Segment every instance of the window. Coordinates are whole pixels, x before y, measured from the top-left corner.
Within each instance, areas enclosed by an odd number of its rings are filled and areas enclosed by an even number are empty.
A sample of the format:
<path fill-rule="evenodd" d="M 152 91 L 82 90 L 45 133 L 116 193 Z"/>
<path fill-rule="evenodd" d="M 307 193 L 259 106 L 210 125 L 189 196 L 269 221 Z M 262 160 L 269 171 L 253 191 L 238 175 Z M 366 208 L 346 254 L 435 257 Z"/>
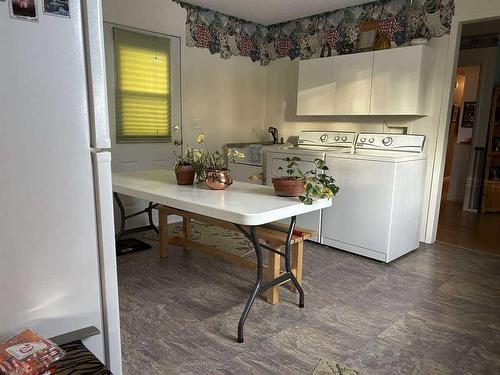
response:
<path fill-rule="evenodd" d="M 170 142 L 171 136 L 171 98 L 170 75 L 170 39 L 114 28 L 115 92 L 116 130 L 116 138 L 118 143 Z"/>

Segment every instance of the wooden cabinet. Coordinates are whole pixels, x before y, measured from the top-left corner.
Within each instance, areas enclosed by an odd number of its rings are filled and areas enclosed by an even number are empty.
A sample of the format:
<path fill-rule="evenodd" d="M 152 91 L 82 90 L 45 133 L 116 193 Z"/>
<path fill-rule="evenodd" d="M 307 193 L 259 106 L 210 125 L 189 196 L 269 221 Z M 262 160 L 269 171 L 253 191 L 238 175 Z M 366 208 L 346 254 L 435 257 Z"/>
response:
<path fill-rule="evenodd" d="M 429 90 L 431 66 L 433 57 L 432 50 L 426 46 L 412 46 L 374 52 L 373 74 L 370 111 L 370 115 L 427 115 L 430 96 Z"/>
<path fill-rule="evenodd" d="M 298 92 L 297 99 L 297 115 L 333 115 L 333 101 L 332 97 L 333 91 L 333 57 L 327 58 L 313 59 L 300 61 L 299 66 Z"/>
<path fill-rule="evenodd" d="M 368 115 L 370 111 L 370 103 L 372 79 L 373 61 L 373 52 L 367 52 L 363 53 L 337 56 L 333 59 L 333 93 L 332 97 L 333 103 L 333 115 Z"/>
<path fill-rule="evenodd" d="M 299 68 L 297 106 L 297 115 L 427 115 L 430 99 L 430 89 L 433 58 L 433 50 L 427 46 L 410 46 L 373 52 L 369 52 L 300 61 Z"/>
<path fill-rule="evenodd" d="M 481 210 L 483 212 L 500 212 L 500 87 L 496 87 L 493 94 L 488 135 L 486 161 L 485 166 L 483 190 Z"/>

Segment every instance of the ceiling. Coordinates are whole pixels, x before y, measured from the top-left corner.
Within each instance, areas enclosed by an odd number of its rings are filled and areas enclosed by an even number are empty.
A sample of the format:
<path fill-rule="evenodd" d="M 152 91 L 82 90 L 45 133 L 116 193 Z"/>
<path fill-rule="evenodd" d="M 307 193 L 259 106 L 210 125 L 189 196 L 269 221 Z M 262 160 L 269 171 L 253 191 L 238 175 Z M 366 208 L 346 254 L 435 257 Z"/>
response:
<path fill-rule="evenodd" d="M 274 24 L 337 9 L 370 2 L 374 0 L 182 0 L 188 3 L 206 8 L 254 22 L 265 25 Z"/>

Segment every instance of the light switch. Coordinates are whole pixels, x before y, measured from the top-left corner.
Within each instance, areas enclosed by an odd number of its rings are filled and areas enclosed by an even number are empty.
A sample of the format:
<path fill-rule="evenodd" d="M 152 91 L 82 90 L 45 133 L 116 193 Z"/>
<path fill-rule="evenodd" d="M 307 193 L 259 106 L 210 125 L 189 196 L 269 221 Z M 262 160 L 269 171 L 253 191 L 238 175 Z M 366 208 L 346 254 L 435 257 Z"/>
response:
<path fill-rule="evenodd" d="M 193 119 L 192 125 L 193 127 L 193 129 L 201 129 L 201 120 L 199 119 Z"/>

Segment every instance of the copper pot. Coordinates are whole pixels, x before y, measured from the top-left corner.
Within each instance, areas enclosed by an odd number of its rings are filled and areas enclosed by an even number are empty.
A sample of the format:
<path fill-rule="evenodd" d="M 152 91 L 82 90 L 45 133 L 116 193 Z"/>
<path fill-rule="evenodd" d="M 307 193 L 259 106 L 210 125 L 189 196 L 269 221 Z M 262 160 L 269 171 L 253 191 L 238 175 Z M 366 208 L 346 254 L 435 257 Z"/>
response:
<path fill-rule="evenodd" d="M 178 186 L 179 185 L 192 185 L 194 181 L 195 174 L 195 170 L 193 166 L 191 165 L 180 165 L 175 168 L 175 173 Z"/>
<path fill-rule="evenodd" d="M 221 190 L 225 189 L 230 186 L 233 182 L 230 176 L 228 169 L 222 169 L 220 170 L 207 170 L 206 173 L 205 182 L 206 186 L 212 189 L 217 190 Z"/>
<path fill-rule="evenodd" d="M 304 193 L 305 189 L 305 180 L 301 178 L 278 177 L 274 177 L 272 181 L 276 195 L 280 196 L 289 197 L 295 197 L 299 196 Z"/>

